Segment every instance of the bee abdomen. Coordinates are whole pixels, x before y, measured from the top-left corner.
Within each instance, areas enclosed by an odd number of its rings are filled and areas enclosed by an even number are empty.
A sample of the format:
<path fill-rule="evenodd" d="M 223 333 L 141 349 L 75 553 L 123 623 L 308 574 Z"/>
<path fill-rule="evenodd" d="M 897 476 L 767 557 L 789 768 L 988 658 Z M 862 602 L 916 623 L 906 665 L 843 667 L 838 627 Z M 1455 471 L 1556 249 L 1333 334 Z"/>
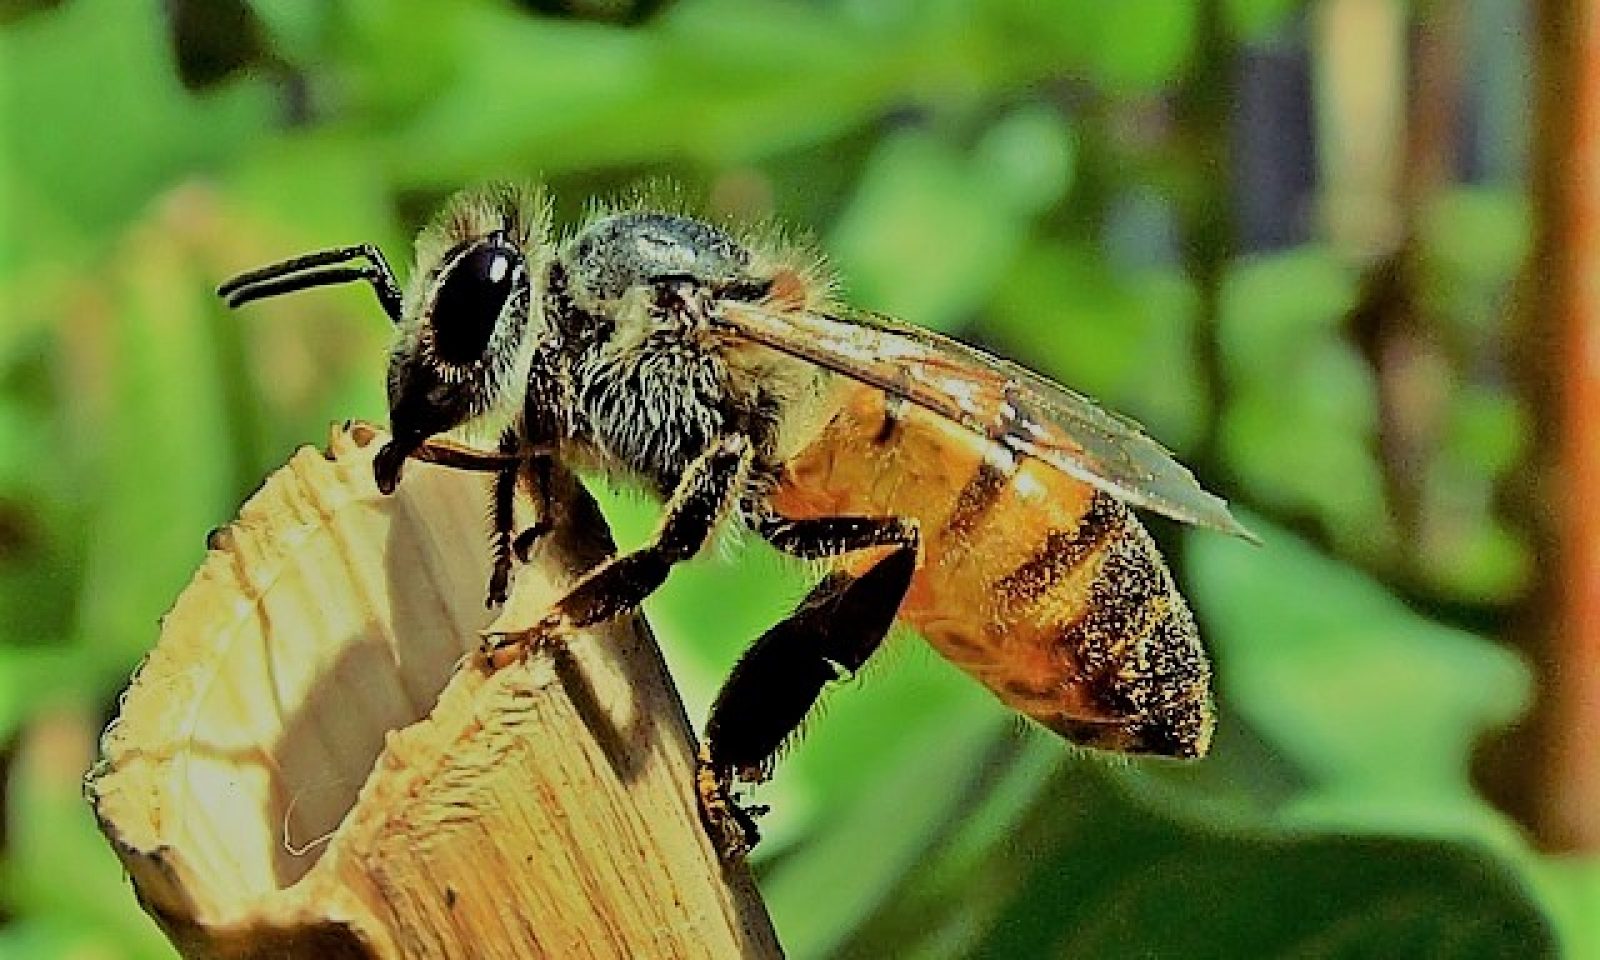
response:
<path fill-rule="evenodd" d="M 772 504 L 787 516 L 896 516 L 916 521 L 923 534 L 923 558 L 899 614 L 947 659 L 983 683 L 1008 705 L 1078 743 L 1113 749 L 1193 757 L 1205 751 L 1211 730 L 1209 670 L 1191 615 L 1148 533 L 1122 501 L 1038 461 L 1011 452 L 914 407 L 894 411 L 875 390 L 860 389 L 821 441 L 789 465 Z"/>
<path fill-rule="evenodd" d="M 1126 536 L 1126 524 L 1134 519 L 1120 502 L 1103 493 L 1095 492 L 1074 529 L 1050 529 L 1038 550 L 1027 560 L 994 582 L 992 591 L 1005 614 L 1019 614 L 1040 606 L 1050 606 L 1050 600 L 1073 602 L 1082 587 L 1082 575 L 1108 546 Z"/>
<path fill-rule="evenodd" d="M 1122 751 L 1193 757 L 1206 751 L 1212 728 L 1209 667 L 1192 616 L 1148 532 L 1122 502 L 1101 491 L 1084 490 L 1074 499 L 1071 480 L 1038 473 L 1042 496 L 1023 497 L 1013 488 L 1028 485 L 1026 463 L 1005 497 L 1013 509 L 992 510 L 944 565 L 934 558 L 924 601 L 906 611 L 940 652 L 989 686 L 1004 702 L 1075 742 Z M 1045 531 L 1028 534 L 1029 521 L 1045 523 Z M 1034 545 L 1019 554 L 1017 541 Z M 1014 509 L 1032 502 L 1032 511 Z"/>
<path fill-rule="evenodd" d="M 1213 723 L 1210 690 L 1210 668 L 1191 612 L 1147 531 L 1123 505 L 1112 500 L 1123 519 L 1101 546 L 1102 554 L 1076 612 L 1056 622 L 1051 642 L 1063 659 L 1078 671 L 1077 681 L 1091 704 L 1120 721 L 1116 749 L 1189 757 L 1203 754 L 1209 746 Z M 1064 715 L 1051 726 L 1076 739 L 1084 739 L 1072 716 Z"/>

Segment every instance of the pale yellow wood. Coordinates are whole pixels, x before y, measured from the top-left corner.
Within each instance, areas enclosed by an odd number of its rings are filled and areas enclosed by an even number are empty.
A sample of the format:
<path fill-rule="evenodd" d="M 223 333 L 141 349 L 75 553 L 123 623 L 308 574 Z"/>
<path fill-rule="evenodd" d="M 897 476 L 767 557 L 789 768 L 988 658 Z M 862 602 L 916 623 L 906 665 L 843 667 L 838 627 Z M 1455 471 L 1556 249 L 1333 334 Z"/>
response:
<path fill-rule="evenodd" d="M 328 455 L 304 448 L 245 505 L 237 522 L 213 537 L 213 550 L 164 623 L 159 643 L 132 683 L 88 785 L 91 800 L 143 903 L 188 957 L 773 957 L 782 955 L 747 869 L 720 863 L 699 819 L 693 790 L 692 735 L 653 640 L 641 620 L 628 620 L 576 636 L 565 648 L 490 672 L 476 655 L 488 571 L 486 478 L 413 462 L 395 497 L 381 497 L 372 485 L 370 462 L 383 437 L 358 426 L 334 431 Z M 553 596 L 608 549 L 593 502 L 565 480 L 559 527 L 516 582 L 525 602 Z"/>

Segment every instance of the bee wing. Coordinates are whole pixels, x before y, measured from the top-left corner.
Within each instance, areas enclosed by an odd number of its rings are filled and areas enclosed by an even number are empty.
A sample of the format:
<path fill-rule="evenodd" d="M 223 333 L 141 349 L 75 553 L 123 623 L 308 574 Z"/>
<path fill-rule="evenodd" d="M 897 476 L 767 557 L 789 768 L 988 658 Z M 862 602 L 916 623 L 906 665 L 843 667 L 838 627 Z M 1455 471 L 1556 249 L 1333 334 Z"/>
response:
<path fill-rule="evenodd" d="M 939 334 L 876 316 L 836 317 L 798 311 L 776 311 L 750 304 L 724 301 L 716 322 L 745 339 L 804 360 L 904 399 L 1022 454 L 1031 456 L 1126 502 L 1189 523 L 1256 540 L 1230 513 L 1225 501 L 1203 489 L 1191 473 L 1135 422 L 1103 409 L 1090 400 L 1016 364 Z"/>

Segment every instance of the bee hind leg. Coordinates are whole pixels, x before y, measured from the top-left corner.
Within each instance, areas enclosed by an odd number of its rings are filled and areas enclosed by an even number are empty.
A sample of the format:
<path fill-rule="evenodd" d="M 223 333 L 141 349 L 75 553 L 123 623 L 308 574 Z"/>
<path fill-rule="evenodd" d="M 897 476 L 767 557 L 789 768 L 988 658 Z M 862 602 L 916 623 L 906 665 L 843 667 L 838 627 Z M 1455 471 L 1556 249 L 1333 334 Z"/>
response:
<path fill-rule="evenodd" d="M 893 518 L 840 517 L 801 521 L 772 520 L 757 524 L 758 529 L 783 550 L 804 556 L 819 557 L 890 545 L 894 548 L 858 574 L 839 569 L 821 580 L 788 618 L 773 627 L 752 644 L 734 668 L 715 701 L 708 719 L 697 784 L 703 817 L 726 858 L 742 856 L 759 839 L 751 810 L 742 809 L 732 798 L 734 779 L 763 780 L 779 750 L 792 738 L 829 683 L 849 677 L 861 669 L 882 642 L 894 620 L 915 571 L 918 543 L 915 527 Z"/>

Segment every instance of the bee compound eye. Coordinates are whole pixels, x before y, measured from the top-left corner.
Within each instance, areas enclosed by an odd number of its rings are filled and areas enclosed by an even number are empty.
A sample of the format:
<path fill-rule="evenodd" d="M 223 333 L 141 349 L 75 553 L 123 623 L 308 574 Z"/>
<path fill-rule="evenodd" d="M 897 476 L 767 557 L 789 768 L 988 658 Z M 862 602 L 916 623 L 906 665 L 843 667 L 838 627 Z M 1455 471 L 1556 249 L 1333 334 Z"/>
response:
<path fill-rule="evenodd" d="M 450 265 L 436 292 L 430 318 L 436 355 L 447 363 L 464 364 L 475 362 L 484 355 L 501 314 L 522 277 L 522 258 L 515 248 L 489 240 L 469 250 Z"/>

